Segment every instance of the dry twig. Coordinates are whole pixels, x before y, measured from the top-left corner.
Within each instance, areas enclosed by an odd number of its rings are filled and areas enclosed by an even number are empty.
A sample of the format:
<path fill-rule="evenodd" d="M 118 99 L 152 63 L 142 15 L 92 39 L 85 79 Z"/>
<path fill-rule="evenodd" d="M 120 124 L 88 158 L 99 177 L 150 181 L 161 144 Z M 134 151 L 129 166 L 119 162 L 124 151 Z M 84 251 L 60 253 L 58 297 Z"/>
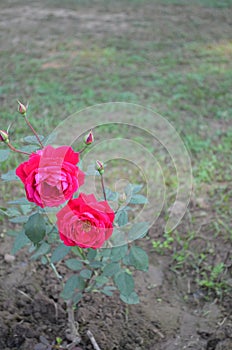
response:
<path fill-rule="evenodd" d="M 87 332 L 87 336 L 88 336 L 92 344 L 94 349 L 97 350 L 101 350 L 96 341 L 91 331 L 89 329 Z"/>
<path fill-rule="evenodd" d="M 164 338 L 164 334 L 160 332 L 158 328 L 155 327 L 152 329 L 154 333 L 158 334 L 160 337 L 161 338 L 163 339 Z"/>

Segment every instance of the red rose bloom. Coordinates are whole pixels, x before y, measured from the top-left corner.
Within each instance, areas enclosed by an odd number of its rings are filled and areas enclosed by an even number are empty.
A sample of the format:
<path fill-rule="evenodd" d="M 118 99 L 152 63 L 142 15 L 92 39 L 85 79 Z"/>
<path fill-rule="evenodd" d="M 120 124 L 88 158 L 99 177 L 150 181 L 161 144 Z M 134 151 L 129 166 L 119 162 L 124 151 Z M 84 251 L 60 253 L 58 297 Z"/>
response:
<path fill-rule="evenodd" d="M 31 154 L 28 161 L 23 163 L 16 169 L 16 173 L 24 184 L 27 197 L 29 201 L 35 203 L 41 207 L 49 207 L 58 206 L 71 198 L 74 193 L 84 182 L 84 174 L 76 165 L 79 160 L 79 153 L 74 152 L 72 148 L 68 146 L 62 146 L 54 149 L 52 146 L 48 145 L 43 149 Z"/>
<path fill-rule="evenodd" d="M 98 202 L 93 194 L 88 195 L 81 193 L 77 199 L 70 200 L 65 207 L 60 210 L 57 214 L 57 225 L 61 240 L 68 246 L 78 246 L 82 248 L 92 248 L 94 249 L 102 247 L 103 243 L 112 235 L 113 229 L 113 223 L 115 215 L 112 209 L 111 209 L 106 201 Z"/>

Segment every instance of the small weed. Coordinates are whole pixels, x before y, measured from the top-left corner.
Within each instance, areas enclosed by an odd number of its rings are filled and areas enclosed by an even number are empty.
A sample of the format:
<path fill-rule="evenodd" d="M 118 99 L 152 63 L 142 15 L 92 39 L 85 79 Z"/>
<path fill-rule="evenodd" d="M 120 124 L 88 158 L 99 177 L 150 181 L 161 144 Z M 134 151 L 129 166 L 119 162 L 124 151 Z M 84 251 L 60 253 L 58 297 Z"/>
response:
<path fill-rule="evenodd" d="M 162 255 L 164 255 L 167 250 L 171 250 L 173 249 L 173 245 L 174 239 L 169 232 L 164 234 L 164 239 L 163 241 L 159 240 L 155 241 L 153 239 L 152 243 L 154 250 L 158 253 Z"/>
<path fill-rule="evenodd" d="M 214 266 L 214 267 L 210 266 L 206 266 L 204 270 L 200 272 L 200 277 L 198 281 L 197 281 L 200 286 L 207 289 L 207 290 L 209 294 L 214 293 L 218 296 L 222 297 L 222 293 L 228 286 L 227 282 L 223 279 L 223 275 L 225 271 L 226 267 L 225 267 L 224 263 L 221 262 Z"/>
<path fill-rule="evenodd" d="M 40 343 L 36 344 L 34 348 L 34 350 L 63 350 L 67 349 L 66 345 L 62 346 L 62 339 L 59 337 L 56 338 L 56 341 L 53 341 L 51 344 L 44 336 L 40 336 Z M 75 350 L 74 347 L 73 350 Z"/>
<path fill-rule="evenodd" d="M 207 157 L 201 158 L 201 159 L 194 170 L 195 176 L 196 181 L 202 183 L 200 182 L 210 183 L 214 179 L 216 170 L 218 165 L 218 162 L 216 156 L 212 154 L 211 157 Z"/>

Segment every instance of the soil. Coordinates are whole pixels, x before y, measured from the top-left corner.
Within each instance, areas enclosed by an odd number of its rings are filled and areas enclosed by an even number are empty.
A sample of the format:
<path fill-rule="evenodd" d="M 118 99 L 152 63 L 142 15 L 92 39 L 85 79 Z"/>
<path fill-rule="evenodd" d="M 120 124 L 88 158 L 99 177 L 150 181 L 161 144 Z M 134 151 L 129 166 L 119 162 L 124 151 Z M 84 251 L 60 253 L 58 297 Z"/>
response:
<path fill-rule="evenodd" d="M 195 283 L 195 269 L 191 268 L 191 264 L 187 264 L 184 271 L 172 270 L 173 260 L 171 255 L 159 255 L 152 249 L 151 239 L 162 237 L 158 221 L 155 227 L 150 231 L 148 239 L 141 242 L 149 253 L 150 263 L 149 272 L 136 272 L 136 288 L 141 300 L 140 304 L 127 306 L 121 302 L 117 293 L 111 298 L 98 294 L 86 295 L 75 315 L 79 322 L 82 341 L 78 346 L 84 350 L 92 350 L 93 346 L 85 333 L 90 329 L 102 350 L 232 350 L 232 296 L 227 293 L 221 296 L 209 295 Z M 157 25 L 151 28 L 148 37 L 146 30 L 152 10 L 147 4 L 143 9 L 129 8 L 122 9 L 116 3 L 112 10 L 101 5 L 98 9 L 83 7 L 77 12 L 61 4 L 57 9 L 52 1 L 48 4 L 39 2 L 19 2 L 9 0 L 1 3 L 0 19 L 1 31 L 4 38 L 2 49 L 7 50 L 12 43 L 18 53 L 24 47 L 24 53 L 33 49 L 36 56 L 43 53 L 43 57 L 50 60 L 41 64 L 41 69 L 64 67 L 70 65 L 70 61 L 63 62 L 54 52 L 59 40 L 64 41 L 73 34 L 76 49 L 82 46 L 81 34 L 85 33 L 93 41 L 94 36 L 98 38 L 105 38 L 107 34 L 120 36 L 129 31 L 135 40 L 154 40 L 158 43 L 164 36 L 164 43 L 171 46 L 176 35 L 180 43 L 185 40 L 185 31 L 191 31 L 193 41 L 200 36 L 200 40 L 227 38 L 230 32 L 230 10 L 210 9 L 189 6 L 189 7 L 157 5 L 155 17 Z M 0 276 L 1 280 L 0 299 L 0 350 L 33 350 L 42 335 L 51 342 L 58 337 L 66 339 L 67 320 L 64 303 L 59 299 L 60 287 L 52 271 L 42 265 L 35 264 L 29 260 L 27 252 L 21 251 L 14 260 L 4 254 L 10 254 L 12 239 L 2 234 L 0 244 Z M 211 242 L 214 252 L 212 260 L 224 261 L 229 265 L 227 278 L 231 280 L 231 265 L 227 260 L 232 246 L 222 239 L 212 242 L 212 231 L 204 225 L 204 230 L 199 229 L 199 239 L 192 242 L 191 252 L 199 252 L 207 242 Z M 207 193 L 205 197 L 198 200 L 198 205 L 192 200 L 191 216 L 209 219 L 213 217 L 213 212 L 207 202 Z M 189 218 L 185 217 L 179 230 L 184 236 Z M 79 19 L 79 32 L 77 35 L 75 24 Z M 135 30 L 139 18 L 141 21 L 139 30 Z"/>
<path fill-rule="evenodd" d="M 136 289 L 140 298 L 140 304 L 128 306 L 120 301 L 119 296 L 116 292 L 112 298 L 99 294 L 86 295 L 81 302 L 75 316 L 79 323 L 79 329 L 82 340 L 77 349 L 94 349 L 87 335 L 87 330 L 91 331 L 101 349 L 112 350 L 146 350 L 178 350 L 182 349 L 207 350 L 227 350 L 232 349 L 232 317 L 231 313 L 232 299 L 230 294 L 226 294 L 220 299 L 214 295 L 208 298 L 205 290 L 199 288 L 194 282 L 193 270 L 181 272 L 172 269 L 172 257 L 167 255 L 159 255 L 152 250 L 150 240 L 159 236 L 158 229 L 161 225 L 160 221 L 155 228 L 150 231 L 148 238 L 140 242 L 149 254 L 150 264 L 148 272 L 135 272 Z M 1 288 L 0 301 L 0 349 L 4 350 L 17 349 L 24 350 L 33 349 L 39 342 L 41 336 L 45 337 L 51 343 L 58 337 L 66 340 L 67 318 L 64 302 L 59 298 L 61 287 L 52 271 L 44 265 L 32 262 L 28 258 L 28 253 L 23 251 L 17 255 L 15 259 L 8 257 L 5 252 L 10 252 L 11 239 L 3 237 L 0 248 L 0 267 Z M 219 242 L 220 251 L 223 256 L 229 251 Z M 199 242 L 191 247 L 192 252 L 201 249 Z M 65 274 L 64 268 L 61 264 L 58 268 L 59 273 Z M 185 218 L 185 227 L 188 222 Z"/>

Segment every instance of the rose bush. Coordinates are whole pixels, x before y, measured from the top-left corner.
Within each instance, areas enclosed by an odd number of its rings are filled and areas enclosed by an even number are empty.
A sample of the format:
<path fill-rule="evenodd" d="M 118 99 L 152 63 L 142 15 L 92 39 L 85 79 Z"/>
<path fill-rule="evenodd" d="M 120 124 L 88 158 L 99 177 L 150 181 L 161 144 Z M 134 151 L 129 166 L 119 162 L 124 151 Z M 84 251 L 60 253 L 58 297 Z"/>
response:
<path fill-rule="evenodd" d="M 41 207 L 51 207 L 58 206 L 67 200 L 71 199 L 73 195 L 84 182 L 84 174 L 76 165 L 79 161 L 79 153 L 73 151 L 72 147 L 66 146 L 62 146 L 54 149 L 50 144 L 41 150 L 32 153 L 27 161 L 20 164 L 16 170 L 16 174 L 24 184 L 27 197 L 29 201 L 34 203 Z"/>
<path fill-rule="evenodd" d="M 81 193 L 77 199 L 70 200 L 66 206 L 57 213 L 57 224 L 60 237 L 64 244 L 70 246 L 78 246 L 82 248 L 94 248 L 92 249 L 100 248 L 108 238 L 112 235 L 113 229 L 113 223 L 115 216 L 114 212 L 108 205 L 107 201 L 102 201 L 98 202 L 93 194 L 88 195 Z"/>
<path fill-rule="evenodd" d="M 11 150 L 28 158 L 16 168 L 16 174 L 24 184 L 27 200 L 42 208 L 36 208 L 22 198 L 9 202 L 10 205 L 16 205 L 16 208 L 4 208 L 0 212 L 7 215 L 12 222 L 25 225 L 15 235 L 12 253 L 14 254 L 27 245 L 33 261 L 40 258 L 42 264 L 48 264 L 61 282 L 62 291 L 60 295 L 65 301 L 67 306 L 68 322 L 67 340 L 73 342 L 63 347 L 73 349 L 82 340 L 78 330 L 78 324 L 74 317 L 74 306 L 78 304 L 85 294 L 98 291 L 108 296 L 112 296 L 115 289 L 119 290 L 119 295 L 122 301 L 128 304 L 137 304 L 140 300 L 134 289 L 135 284 L 130 268 L 144 271 L 148 271 L 148 257 L 145 251 L 133 243 L 134 240 L 145 236 L 150 226 L 147 222 L 134 222 L 137 206 L 147 204 L 147 198 L 142 194 L 138 194 L 143 188 L 142 184 L 127 184 L 122 193 L 112 191 L 110 187 L 106 187 L 104 178 L 105 166 L 102 161 L 96 160 L 93 174 L 98 176 L 104 200 L 98 201 L 94 194 L 80 193 L 77 199 L 75 193 L 84 182 L 85 174 L 78 168 L 79 156 L 95 142 L 92 130 L 84 137 L 79 152 L 75 152 L 71 147 L 65 145 L 58 147 L 43 144 L 44 137 L 36 132 L 27 116 L 27 107 L 19 102 L 19 111 L 34 137 L 25 137 L 24 142 L 31 143 L 34 150 L 35 142 L 41 149 L 30 154 L 27 149 L 16 149 L 12 143 L 9 131 L 0 130 L 0 143 L 5 145 Z M 56 265 L 62 262 L 72 273 L 63 280 L 65 269 L 57 270 Z M 15 180 L 15 173 L 10 171 L 1 178 L 6 181 Z M 3 149 L 2 158 L 7 159 L 9 151 Z M 45 344 L 41 343 L 33 349 L 44 349 Z M 108 239 L 107 249 L 100 249 Z M 57 222 L 55 226 L 53 220 L 56 211 Z M 59 207 L 46 211 L 44 207 Z M 112 206 L 117 208 L 115 212 L 109 206 L 113 202 Z M 63 209 L 59 208 L 60 204 L 64 204 Z M 60 342 L 57 341 L 57 345 L 61 349 Z M 109 185 L 113 183 L 109 177 Z M 92 171 L 85 173 L 91 175 Z"/>

